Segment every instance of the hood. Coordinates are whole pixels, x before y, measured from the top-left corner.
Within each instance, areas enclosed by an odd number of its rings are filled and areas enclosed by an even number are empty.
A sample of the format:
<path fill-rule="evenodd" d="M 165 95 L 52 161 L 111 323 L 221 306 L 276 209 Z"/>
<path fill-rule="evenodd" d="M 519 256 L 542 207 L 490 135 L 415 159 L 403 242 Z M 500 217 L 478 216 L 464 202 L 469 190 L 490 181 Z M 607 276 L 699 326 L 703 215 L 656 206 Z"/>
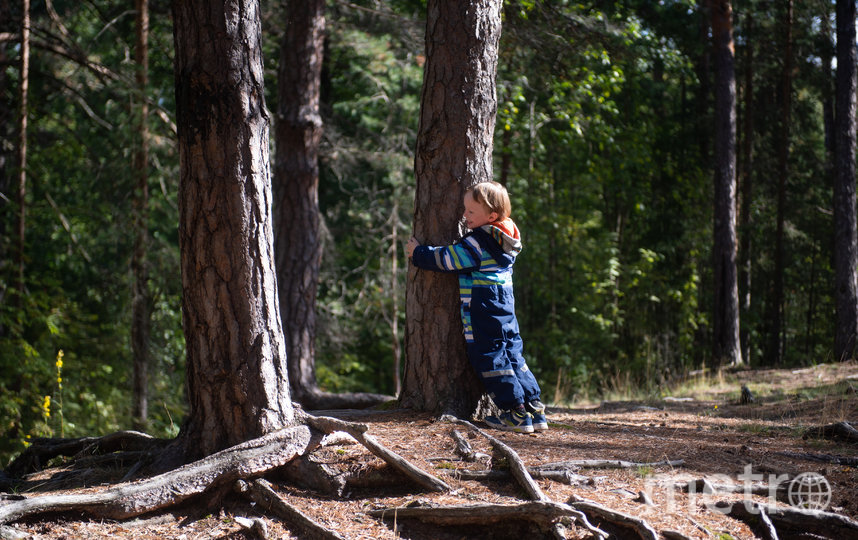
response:
<path fill-rule="evenodd" d="M 482 226 L 481 229 L 490 235 L 497 243 L 507 256 L 516 257 L 522 248 L 520 233 L 512 218 L 507 218 L 502 221 L 495 222 Z"/>

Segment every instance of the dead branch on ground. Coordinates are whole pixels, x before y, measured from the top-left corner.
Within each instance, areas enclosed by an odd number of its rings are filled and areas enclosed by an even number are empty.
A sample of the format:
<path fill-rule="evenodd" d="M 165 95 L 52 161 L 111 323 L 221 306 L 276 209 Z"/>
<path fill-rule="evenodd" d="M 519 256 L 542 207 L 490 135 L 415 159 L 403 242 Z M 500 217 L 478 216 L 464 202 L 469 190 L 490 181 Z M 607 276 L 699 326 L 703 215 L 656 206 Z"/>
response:
<path fill-rule="evenodd" d="M 843 421 L 827 425 L 814 427 L 808 429 L 803 433 L 803 438 L 821 438 L 842 440 L 850 442 L 858 442 L 858 431 L 848 422 Z"/>

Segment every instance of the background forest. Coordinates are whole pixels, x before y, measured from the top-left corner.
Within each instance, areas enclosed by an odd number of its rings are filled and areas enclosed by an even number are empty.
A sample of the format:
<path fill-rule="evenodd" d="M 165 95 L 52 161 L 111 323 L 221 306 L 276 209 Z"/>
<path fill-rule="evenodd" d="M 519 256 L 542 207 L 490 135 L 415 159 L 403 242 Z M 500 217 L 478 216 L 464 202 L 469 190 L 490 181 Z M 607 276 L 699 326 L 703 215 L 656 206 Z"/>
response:
<path fill-rule="evenodd" d="M 561 404 L 633 388 L 656 394 L 689 373 L 711 364 L 713 162 L 712 73 L 708 15 L 694 0 L 536 1 L 506 1 L 497 81 L 498 117 L 495 139 L 495 177 L 509 188 L 525 247 L 516 266 L 516 295 L 526 355 L 550 402 Z M 0 0 L 0 389 L 0 459 L 3 465 L 33 437 L 93 435 L 131 427 L 132 301 L 134 246 L 140 225 L 134 155 L 139 138 L 136 103 L 149 104 L 148 211 L 146 217 L 150 334 L 149 433 L 174 437 L 184 414 L 184 363 L 177 228 L 178 154 L 176 148 L 172 31 L 169 0 L 150 1 L 149 76 L 143 92 L 135 82 L 133 3 L 110 0 L 33 0 L 31 16 L 25 240 L 23 259 L 18 254 L 17 113 L 20 82 L 20 3 Z M 321 93 L 324 128 L 319 189 L 325 241 L 318 304 L 316 375 L 323 390 L 394 393 L 394 355 L 404 327 L 404 242 L 410 234 L 414 192 L 413 161 L 421 87 L 425 4 L 417 0 L 330 0 Z M 804 365 L 833 360 L 834 312 L 832 201 L 829 135 L 833 111 L 834 3 L 823 0 L 796 2 L 790 18 L 776 0 L 734 1 L 739 122 L 740 288 L 743 357 L 751 366 Z M 275 110 L 278 49 L 285 22 L 282 5 L 272 1 L 263 6 L 268 109 Z M 17 281 L 23 264 L 23 290 Z M 785 257 L 775 256 L 780 241 Z"/>

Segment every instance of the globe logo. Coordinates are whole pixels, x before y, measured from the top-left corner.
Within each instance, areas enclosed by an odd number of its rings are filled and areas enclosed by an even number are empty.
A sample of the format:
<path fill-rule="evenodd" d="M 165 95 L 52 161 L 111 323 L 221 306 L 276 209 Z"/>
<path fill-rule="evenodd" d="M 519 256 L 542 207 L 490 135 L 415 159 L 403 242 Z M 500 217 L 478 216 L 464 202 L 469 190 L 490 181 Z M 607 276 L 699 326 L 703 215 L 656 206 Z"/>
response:
<path fill-rule="evenodd" d="M 832 494 L 831 486 L 825 477 L 819 474 L 811 472 L 807 472 L 797 475 L 788 486 L 788 500 L 790 505 L 796 508 L 815 510 L 825 510 L 831 502 Z"/>

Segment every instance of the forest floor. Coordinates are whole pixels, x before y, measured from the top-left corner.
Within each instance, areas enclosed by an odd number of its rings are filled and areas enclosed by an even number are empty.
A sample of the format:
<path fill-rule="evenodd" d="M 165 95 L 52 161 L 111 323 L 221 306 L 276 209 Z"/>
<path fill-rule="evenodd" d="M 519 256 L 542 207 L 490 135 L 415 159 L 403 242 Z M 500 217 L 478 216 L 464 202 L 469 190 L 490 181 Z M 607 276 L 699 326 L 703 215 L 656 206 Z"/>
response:
<path fill-rule="evenodd" d="M 643 464 L 629 468 L 578 469 L 587 481 L 569 484 L 553 480 L 536 479 L 543 492 L 555 503 L 585 499 L 646 520 L 656 531 L 674 530 L 689 538 L 748 539 L 757 537 L 746 524 L 713 509 L 716 501 L 752 499 L 759 503 L 787 504 L 760 495 L 684 493 L 676 485 L 705 478 L 716 484 L 743 485 L 744 475 L 752 471 L 761 482 L 776 485 L 803 473 L 821 474 L 830 486 L 832 496 L 826 510 L 858 519 L 858 468 L 828 463 L 815 458 L 827 456 L 858 458 L 857 443 L 807 436 L 807 429 L 841 421 L 858 422 L 858 363 L 849 362 L 792 370 L 738 370 L 687 383 L 667 398 L 548 408 L 549 431 L 529 435 L 485 430 L 511 447 L 528 467 L 573 460 L 624 460 Z M 443 538 L 480 538 L 505 536 L 473 528 L 444 528 L 397 519 L 392 511 L 387 520 L 369 516 L 371 510 L 417 505 L 512 504 L 524 501 L 524 493 L 514 480 L 461 480 L 455 474 L 458 469 L 485 470 L 486 461 L 468 462 L 458 459 L 450 430 L 461 431 L 477 451 L 492 455 L 488 441 L 462 427 L 422 414 L 398 410 L 350 415 L 347 420 L 363 423 L 377 440 L 418 467 L 441 478 L 453 488 L 448 493 L 426 493 L 403 479 L 398 486 L 345 491 L 340 497 L 325 496 L 280 482 L 273 483 L 279 495 L 306 515 L 348 539 Z M 131 522 L 93 521 L 79 515 L 52 515 L 13 524 L 31 538 L 250 539 L 259 537 L 240 526 L 236 518 L 263 516 L 270 538 L 301 538 L 280 521 L 237 496 L 221 510 L 206 510 L 200 501 Z M 383 469 L 387 466 L 360 444 L 343 444 L 317 449 L 316 457 L 343 471 Z M 740 388 L 743 383 L 754 393 L 754 403 L 740 404 Z M 569 529 L 569 538 L 588 538 L 585 529 Z M 683 460 L 679 466 L 645 465 L 666 460 Z M 43 471 L 47 486 L 61 468 Z M 654 505 L 639 503 L 639 492 L 648 493 Z M 38 488 L 26 496 L 62 493 L 53 486 L 48 494 Z"/>

